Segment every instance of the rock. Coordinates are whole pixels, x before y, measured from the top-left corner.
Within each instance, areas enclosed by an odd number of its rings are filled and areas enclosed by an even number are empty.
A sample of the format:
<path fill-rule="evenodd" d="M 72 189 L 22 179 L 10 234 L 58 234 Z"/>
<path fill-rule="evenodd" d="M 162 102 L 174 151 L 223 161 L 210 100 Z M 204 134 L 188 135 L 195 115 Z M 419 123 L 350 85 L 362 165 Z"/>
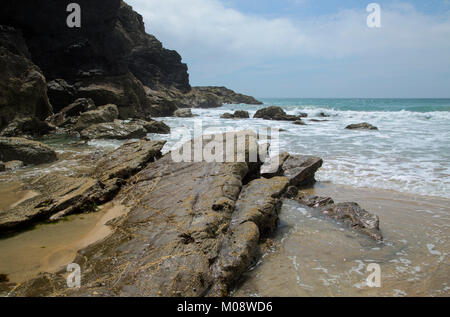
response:
<path fill-rule="evenodd" d="M 307 195 L 302 194 L 298 196 L 298 201 L 307 206 L 313 208 L 325 207 L 329 205 L 333 205 L 334 203 L 333 199 L 328 197 L 309 196 Z"/>
<path fill-rule="evenodd" d="M 201 95 L 210 94 L 214 95 L 217 97 L 220 104 L 242 104 L 259 105 L 264 104 L 253 97 L 237 93 L 230 89 L 223 87 L 206 86 L 204 87 L 193 87 L 192 90 L 193 94 Z"/>
<path fill-rule="evenodd" d="M 378 128 L 366 122 L 362 123 L 349 125 L 345 128 L 347 129 L 352 130 L 378 130 Z"/>
<path fill-rule="evenodd" d="M 173 161 L 171 153 L 150 164 L 128 180 L 128 185 L 122 188 L 116 199 L 122 202 L 129 212 L 113 225 L 111 235 L 100 242 L 81 250 L 75 262 L 80 264 L 83 274 L 83 282 L 80 289 L 70 289 L 56 282 L 63 276 L 52 273 L 38 291 L 41 296 L 51 296 L 57 293 L 61 296 L 91 296 L 95 293 L 101 296 L 207 296 L 228 295 L 233 283 L 255 258 L 262 232 L 269 232 L 280 204 L 279 200 L 289 180 L 283 178 L 250 183 L 244 191 L 246 197 L 239 201 L 243 180 L 252 167 L 247 161 L 231 163 L 181 162 Z M 251 158 L 251 152 L 258 147 L 254 132 L 232 133 L 234 137 L 248 135 L 244 157 Z M 12 292 L 12 296 L 24 295 L 31 296 L 38 294 L 32 280 L 19 286 Z M 246 222 L 232 221 L 238 214 L 241 219 L 253 219 Z M 256 209 L 252 197 L 261 196 Z M 223 157 L 239 155 L 232 148 L 232 152 Z M 252 220 L 262 225 L 261 231 Z M 235 213 L 238 204 L 240 212 Z M 246 212 L 254 214 L 247 217 Z"/>
<path fill-rule="evenodd" d="M 305 125 L 307 124 L 303 121 L 299 119 L 299 120 L 294 121 L 293 124 L 298 125 Z"/>
<path fill-rule="evenodd" d="M 220 97 L 212 93 L 204 91 L 198 92 L 194 90 L 188 94 L 191 106 L 195 108 L 217 108 L 222 106 L 223 104 Z"/>
<path fill-rule="evenodd" d="M 21 161 L 17 160 L 13 161 L 6 162 L 4 165 L 6 170 L 7 171 L 13 171 L 22 168 L 24 165 L 25 164 Z"/>
<path fill-rule="evenodd" d="M 64 108 L 71 104 L 75 100 L 75 96 L 76 90 L 74 86 L 70 85 L 63 79 L 56 79 L 47 83 L 48 95 L 50 101 L 53 107 L 53 112 L 56 113 L 60 112 Z"/>
<path fill-rule="evenodd" d="M 42 136 L 56 129 L 47 122 L 41 120 L 35 117 L 18 117 L 13 120 L 1 131 L 0 136 L 5 137 L 17 137 L 21 136 L 38 137 Z"/>
<path fill-rule="evenodd" d="M 116 178 L 124 179 L 125 180 L 141 171 L 146 165 L 157 160 L 162 156 L 161 151 L 167 141 L 152 141 L 145 139 L 137 141 L 129 141 L 116 150 L 109 153 L 102 158 L 98 163 L 91 176 L 104 181 Z"/>
<path fill-rule="evenodd" d="M 164 141 L 157 141 L 141 140 L 134 142 L 127 142 L 119 148 L 100 159 L 97 165 L 89 177 L 71 177 L 55 174 L 49 174 L 38 178 L 27 185 L 26 189 L 36 191 L 38 195 L 21 203 L 10 210 L 0 211 L 0 234 L 14 231 L 45 220 L 55 221 L 74 213 L 97 211 L 97 206 L 112 200 L 127 179 L 144 168 L 150 162 L 154 161 L 161 156 L 161 150 L 165 143 Z"/>
<path fill-rule="evenodd" d="M 108 104 L 100 107 L 96 110 L 85 112 L 81 114 L 75 127 L 76 131 L 81 131 L 95 124 L 112 122 L 119 117 L 119 114 L 117 106 L 113 104 Z"/>
<path fill-rule="evenodd" d="M 74 117 L 79 116 L 84 112 L 95 110 L 96 106 L 93 100 L 89 98 L 79 98 L 69 105 L 61 110 L 61 114 L 62 113 L 67 117 Z"/>
<path fill-rule="evenodd" d="M 2 172 L 6 171 L 6 167 L 4 163 L 0 161 L 0 172 Z"/>
<path fill-rule="evenodd" d="M 246 111 L 235 111 L 234 114 L 226 113 L 221 116 L 222 119 L 245 119 L 250 118 L 249 113 Z"/>
<path fill-rule="evenodd" d="M 262 177 L 267 178 L 271 178 L 277 176 L 283 176 L 284 171 L 283 173 L 282 167 L 286 160 L 289 158 L 290 154 L 286 152 L 284 152 L 274 157 L 270 158 L 261 166 L 260 173 Z"/>
<path fill-rule="evenodd" d="M 296 121 L 300 119 L 300 117 L 291 115 L 287 115 L 285 111 L 280 107 L 274 106 L 270 106 L 272 107 L 265 108 L 258 110 L 254 116 L 254 118 L 261 118 L 267 120 L 289 121 Z"/>
<path fill-rule="evenodd" d="M 4 129 L 14 118 L 31 117 L 38 120 L 44 120 L 52 111 L 47 95 L 46 81 L 40 69 L 30 61 L 28 52 L 26 48 L 25 42 L 18 31 L 12 28 L 0 26 L 0 131 Z M 3 13 L 5 8 L 2 8 L 0 15 Z"/>
<path fill-rule="evenodd" d="M 299 187 L 308 185 L 314 183 L 314 176 L 317 170 L 322 166 L 323 162 L 321 158 L 313 156 L 291 155 L 285 160 L 282 166 L 283 174 L 285 176 L 289 179 L 290 185 Z"/>
<path fill-rule="evenodd" d="M 234 119 L 234 115 L 230 113 L 225 113 L 219 118 L 224 119 Z"/>
<path fill-rule="evenodd" d="M 147 131 L 142 125 L 136 124 L 133 122 L 128 122 L 117 120 L 113 122 L 101 123 L 92 125 L 85 129 L 80 132 L 81 138 L 85 140 L 98 139 L 115 139 L 120 140 L 135 139 L 139 139 L 145 137 L 147 133 Z"/>
<path fill-rule="evenodd" d="M 303 205 L 317 210 L 326 216 L 342 222 L 354 230 L 361 232 L 376 240 L 383 240 L 383 237 L 380 231 L 379 224 L 379 217 L 370 213 L 363 209 L 356 203 L 343 203 L 335 204 L 332 198 L 326 197 L 309 196 L 302 194 L 297 197 L 297 201 Z"/>
<path fill-rule="evenodd" d="M 26 165 L 35 165 L 53 162 L 57 160 L 57 156 L 54 150 L 47 146 L 39 142 L 29 140 L 21 138 L 8 138 L 0 137 L 0 160 L 4 161 L 8 161 L 21 160 Z"/>
<path fill-rule="evenodd" d="M 164 122 L 160 121 L 151 120 L 149 121 L 137 119 L 138 120 L 132 120 L 132 122 L 141 125 L 146 129 L 147 133 L 160 134 L 170 134 L 170 127 L 165 124 Z"/>
<path fill-rule="evenodd" d="M 308 120 L 311 122 L 327 122 L 330 120 L 325 120 L 313 119 Z"/>
<path fill-rule="evenodd" d="M 262 179 L 254 180 L 244 187 L 236 204 L 228 234 L 223 243 L 218 258 L 215 262 L 212 267 L 213 274 L 216 280 L 210 293 L 216 296 L 227 296 L 231 290 L 234 283 L 251 265 L 257 263 L 259 241 L 276 229 L 278 222 L 278 214 L 282 204 L 281 198 L 289 183 L 288 179 L 284 177 L 277 177 L 270 179 Z"/>
<path fill-rule="evenodd" d="M 142 17 L 121 0 L 101 0 L 97 1 L 81 0 L 77 2 L 82 8 L 82 27 L 75 30 L 66 26 L 66 15 L 58 20 L 54 18 L 66 12 L 67 3 L 45 0 L 34 3 L 24 0 L 4 0 L 0 14 L 0 22 L 23 30 L 34 62 L 41 67 L 46 77 L 50 79 L 63 79 L 69 84 L 81 89 L 75 97 L 91 97 L 97 105 L 112 103 L 118 106 L 121 120 L 135 117 L 144 118 L 147 112 L 155 109 L 145 96 L 144 85 L 157 90 L 164 88 L 174 88 L 184 93 L 190 90 L 187 66 L 181 62 L 181 57 L 177 52 L 165 49 L 155 37 L 146 33 Z M 98 12 L 102 13 L 102 19 L 98 19 Z M 158 104 L 164 112 L 165 105 Z M 157 110 L 150 115 L 157 116 Z M 100 102 L 104 97 L 108 100 Z M 70 104 L 72 100 L 63 106 Z"/>
<path fill-rule="evenodd" d="M 174 109 L 170 108 L 166 109 L 168 105 L 162 102 L 162 108 L 153 107 L 151 100 L 147 97 L 145 87 L 133 74 L 129 72 L 123 75 L 111 76 L 92 77 L 83 78 L 77 82 L 78 90 L 76 97 L 81 98 L 91 98 L 96 105 L 114 104 L 117 105 L 120 119 L 125 120 L 131 118 L 144 118 L 148 116 L 160 116 L 166 114 L 172 114 L 177 107 L 173 104 Z"/>
<path fill-rule="evenodd" d="M 193 115 L 191 109 L 179 109 L 174 112 L 174 117 L 187 118 L 193 117 Z"/>

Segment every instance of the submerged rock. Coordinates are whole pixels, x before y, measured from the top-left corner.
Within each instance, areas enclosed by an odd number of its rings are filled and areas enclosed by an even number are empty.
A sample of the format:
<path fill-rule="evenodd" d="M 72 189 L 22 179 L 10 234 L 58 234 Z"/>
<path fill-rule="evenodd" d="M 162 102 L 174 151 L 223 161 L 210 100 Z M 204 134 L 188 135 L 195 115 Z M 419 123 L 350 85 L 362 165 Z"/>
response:
<path fill-rule="evenodd" d="M 288 115 L 281 107 L 275 106 L 270 106 L 272 107 L 265 108 L 258 110 L 254 116 L 254 118 L 261 118 L 267 120 L 289 121 L 296 121 L 301 119 L 301 116 Z"/>
<path fill-rule="evenodd" d="M 221 117 L 223 119 L 246 119 L 250 118 L 249 112 L 247 111 L 235 111 L 234 114 L 228 113 L 223 114 Z"/>
<path fill-rule="evenodd" d="M 378 128 L 366 122 L 363 123 L 347 125 L 346 129 L 353 130 L 378 130 Z"/>
<path fill-rule="evenodd" d="M 298 125 L 305 125 L 307 124 L 303 121 L 299 119 L 299 120 L 294 121 L 293 124 Z"/>
<path fill-rule="evenodd" d="M 332 198 L 325 197 L 312 196 L 301 194 L 297 198 L 298 202 L 309 207 L 317 210 L 326 216 L 334 219 L 348 225 L 352 229 L 363 233 L 376 240 L 383 240 L 383 237 L 380 231 L 379 224 L 379 217 L 370 213 L 363 209 L 356 203 L 350 202 L 335 204 Z"/>
<path fill-rule="evenodd" d="M 54 162 L 58 159 L 55 151 L 48 146 L 43 144 L 42 143 L 21 138 L 8 138 L 0 137 L 0 160 L 5 161 L 11 161 L 18 160 L 22 161 L 26 165 L 35 165 Z"/>

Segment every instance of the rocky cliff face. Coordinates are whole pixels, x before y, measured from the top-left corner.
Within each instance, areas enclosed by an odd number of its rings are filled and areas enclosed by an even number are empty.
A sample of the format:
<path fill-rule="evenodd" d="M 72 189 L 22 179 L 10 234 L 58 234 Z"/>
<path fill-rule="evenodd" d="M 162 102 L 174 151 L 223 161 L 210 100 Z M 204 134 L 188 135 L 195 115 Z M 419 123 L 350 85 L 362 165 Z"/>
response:
<path fill-rule="evenodd" d="M 40 69 L 31 62 L 29 53 L 24 39 L 19 31 L 13 28 L 0 25 L 0 131 L 18 115 L 21 116 L 31 116 L 43 120 L 50 114 L 52 110 L 46 92 L 46 81 Z"/>
<path fill-rule="evenodd" d="M 32 1 L 18 1 L 7 0 L 2 2 L 2 9 L 0 13 L 0 24 L 10 26 L 21 31 L 25 40 L 14 48 L 10 43 L 7 48 L 23 51 L 29 51 L 28 57 L 41 68 L 48 81 L 52 83 L 49 95 L 56 113 L 79 97 L 91 97 L 97 106 L 109 103 L 118 104 L 121 118 L 169 115 L 177 108 L 173 105 L 166 105 L 163 109 L 156 107 L 159 103 L 146 96 L 145 86 L 155 89 L 176 89 L 182 92 L 190 92 L 189 78 L 186 65 L 181 62 L 181 57 L 177 52 L 164 49 L 161 43 L 154 37 L 145 33 L 143 18 L 121 0 L 76 1 L 81 7 L 81 28 L 69 28 L 66 24 L 67 14 L 66 9 L 70 1 L 56 1 L 52 0 Z M 53 80 L 66 83 L 55 87 Z"/>

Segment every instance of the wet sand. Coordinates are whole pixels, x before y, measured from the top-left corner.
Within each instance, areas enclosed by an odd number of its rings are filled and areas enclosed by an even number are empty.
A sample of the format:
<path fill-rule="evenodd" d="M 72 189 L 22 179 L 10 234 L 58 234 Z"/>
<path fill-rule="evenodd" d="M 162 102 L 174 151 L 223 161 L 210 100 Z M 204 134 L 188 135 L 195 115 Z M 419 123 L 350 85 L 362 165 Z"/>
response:
<path fill-rule="evenodd" d="M 380 226 L 385 239 L 383 242 L 376 242 L 365 236 L 357 233 L 307 209 L 292 201 L 286 201 L 282 209 L 280 227 L 274 238 L 274 247 L 265 254 L 263 260 L 247 275 L 247 279 L 233 295 L 238 296 L 450 296 L 450 264 L 448 257 L 450 250 L 450 200 L 431 197 L 412 195 L 383 190 L 365 189 L 321 183 L 315 186 L 309 193 L 322 196 L 332 196 L 336 202 L 355 201 L 367 210 L 380 216 Z M 366 280 L 371 273 L 366 270 L 370 263 L 378 263 L 381 269 L 381 288 L 368 287 Z"/>
<path fill-rule="evenodd" d="M 10 282 L 20 283 L 32 278 L 43 272 L 57 272 L 75 259 L 77 251 L 105 238 L 112 232 L 107 223 L 125 213 L 125 208 L 116 202 L 112 202 L 102 207 L 98 212 L 71 216 L 64 220 L 53 224 L 41 224 L 30 230 L 0 240 L 0 274 L 6 274 Z M 2 183 L 0 187 L 1 208 L 7 207 L 29 198 L 35 193 L 27 191 L 20 191 L 21 183 L 7 184 Z"/>

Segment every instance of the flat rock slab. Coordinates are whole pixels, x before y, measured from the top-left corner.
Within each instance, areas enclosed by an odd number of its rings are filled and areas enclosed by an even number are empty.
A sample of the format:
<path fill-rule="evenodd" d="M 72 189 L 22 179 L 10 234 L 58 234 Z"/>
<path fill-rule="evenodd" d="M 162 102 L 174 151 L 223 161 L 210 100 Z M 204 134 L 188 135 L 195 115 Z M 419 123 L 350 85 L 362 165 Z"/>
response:
<path fill-rule="evenodd" d="M 65 285 L 57 286 L 63 275 L 47 275 L 26 283 L 15 289 L 13 296 L 36 296 L 36 291 L 45 296 L 63 295 L 78 296 L 209 296 L 228 295 L 233 283 L 255 258 L 262 232 L 268 231 L 275 221 L 280 202 L 279 198 L 289 182 L 287 178 L 255 180 L 243 188 L 243 180 L 251 168 L 248 162 L 223 163 L 189 162 L 174 162 L 170 153 L 161 159 L 148 165 L 140 172 L 130 179 L 127 186 L 123 187 L 117 198 L 128 210 L 128 214 L 114 224 L 113 232 L 108 238 L 81 251 L 75 262 L 81 265 L 82 275 L 82 287 L 77 290 L 68 290 Z M 257 148 L 250 140 L 246 145 L 250 148 Z M 39 282 L 39 291 L 33 285 Z"/>
<path fill-rule="evenodd" d="M 96 211 L 97 206 L 112 200 L 127 179 L 141 170 L 149 163 L 160 157 L 165 141 L 151 141 L 144 139 L 134 142 L 128 142 L 116 150 L 105 155 L 99 162 L 90 177 L 69 177 L 55 174 L 42 176 L 26 186 L 26 190 L 31 190 L 39 194 L 5 211 L 0 211 L 0 234 L 7 233 L 43 221 L 49 220 L 54 221 L 73 213 L 88 212 Z"/>
<path fill-rule="evenodd" d="M 53 149 L 46 145 L 42 143 L 21 138 L 8 138 L 0 137 L 0 160 L 5 162 L 18 160 L 22 161 L 26 165 L 33 165 L 49 163 L 56 161 L 58 159 L 56 153 Z"/>

